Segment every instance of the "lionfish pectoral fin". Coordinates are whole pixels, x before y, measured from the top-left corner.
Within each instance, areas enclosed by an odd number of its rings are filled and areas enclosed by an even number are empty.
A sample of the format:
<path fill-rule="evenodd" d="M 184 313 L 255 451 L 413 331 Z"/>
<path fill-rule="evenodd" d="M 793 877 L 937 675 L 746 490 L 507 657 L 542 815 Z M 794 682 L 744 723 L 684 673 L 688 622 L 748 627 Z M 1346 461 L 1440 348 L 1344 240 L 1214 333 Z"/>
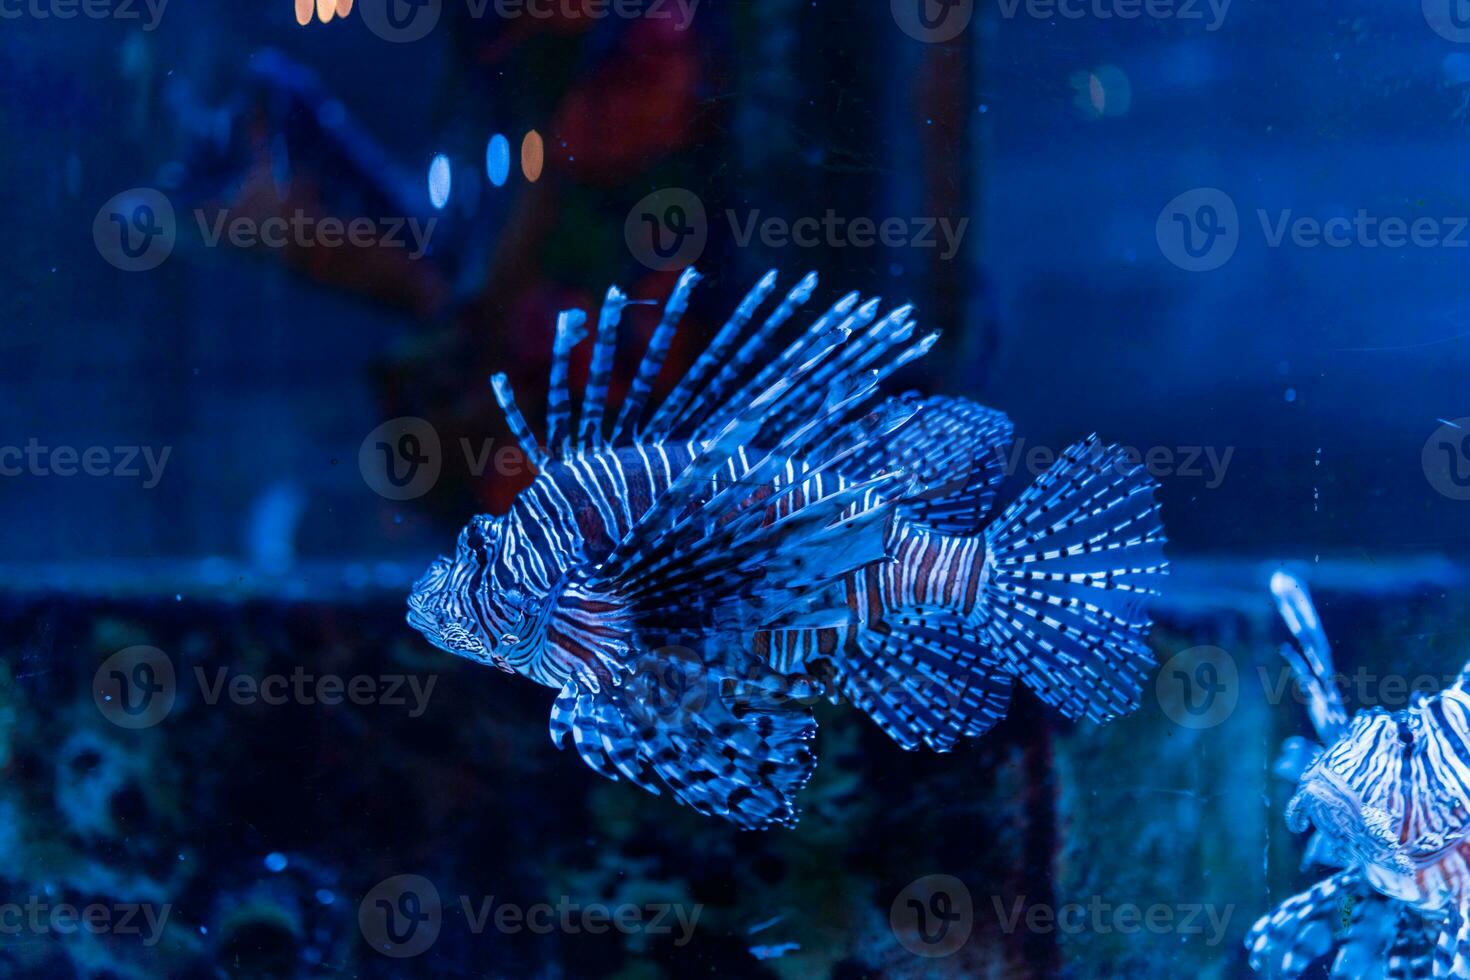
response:
<path fill-rule="evenodd" d="M 1100 722 L 1130 711 L 1139 704 L 1146 672 L 1155 662 L 1146 640 L 1151 623 L 1145 608 L 1169 568 L 1163 553 L 1165 538 L 1154 496 L 1155 480 L 1120 447 L 1102 445 L 1095 436 L 1069 447 L 985 532 L 990 566 L 979 611 L 993 647 L 1034 693 L 1070 717 L 1084 716 Z"/>
<path fill-rule="evenodd" d="M 1288 899 L 1253 925 L 1245 940 L 1251 968 L 1272 976 L 1298 977 L 1315 961 L 1325 956 L 1335 946 L 1334 935 L 1342 921 L 1344 905 L 1349 901 L 1361 901 L 1366 893 L 1356 872 L 1346 871 L 1322 880 L 1308 890 Z"/>
<path fill-rule="evenodd" d="M 890 399 L 880 408 L 894 414 L 906 409 L 911 418 L 888 437 L 844 466 L 844 471 L 861 478 L 886 470 L 902 469 L 912 475 L 921 488 L 898 508 L 902 518 L 935 531 L 948 534 L 977 534 L 994 503 L 997 489 L 1005 474 L 1006 448 L 1011 442 L 1013 426 L 1006 414 L 963 398 L 937 397 L 922 399 L 908 395 Z"/>
<path fill-rule="evenodd" d="M 1438 937 L 1434 953 L 1433 978 L 1455 978 L 1459 980 L 1470 977 L 1470 910 L 1462 905 L 1452 904 Z"/>
<path fill-rule="evenodd" d="M 747 830 L 794 824 L 799 817 L 794 798 L 810 777 L 816 762 L 810 743 L 816 731 L 811 709 L 769 690 L 756 677 L 722 684 L 722 673 L 707 669 L 700 659 L 645 651 L 620 686 L 592 693 L 569 681 L 553 707 L 551 723 L 553 739 L 559 746 L 569 733 L 581 757 L 594 770 L 613 779 L 624 777 L 656 794 L 665 785 L 677 800 L 706 815 L 720 816 Z"/>
<path fill-rule="evenodd" d="M 922 744 L 939 751 L 949 751 L 960 738 L 984 734 L 1006 714 L 1012 683 L 1011 676 L 977 632 L 962 616 L 930 608 L 901 607 L 885 611 L 885 622 L 859 631 L 854 641 L 845 647 L 837 664 L 841 692 L 865 712 L 904 749 L 916 749 Z"/>

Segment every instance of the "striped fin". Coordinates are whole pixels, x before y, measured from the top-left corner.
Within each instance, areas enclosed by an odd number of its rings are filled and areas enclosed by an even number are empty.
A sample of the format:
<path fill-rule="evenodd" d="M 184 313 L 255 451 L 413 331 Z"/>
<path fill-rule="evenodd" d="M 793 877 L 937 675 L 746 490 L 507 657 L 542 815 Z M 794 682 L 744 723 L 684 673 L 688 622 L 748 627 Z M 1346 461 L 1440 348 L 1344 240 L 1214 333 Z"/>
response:
<path fill-rule="evenodd" d="M 1463 906 L 1452 905 L 1439 934 L 1434 954 L 1433 978 L 1452 978 L 1456 980 L 1467 980 L 1470 976 L 1470 912 Z"/>
<path fill-rule="evenodd" d="M 852 337 L 834 328 L 804 345 L 810 357 L 743 408 L 699 449 L 695 459 L 637 521 L 593 575 L 593 584 L 634 604 L 637 616 L 678 616 L 680 628 L 771 628 L 785 617 L 812 615 L 815 611 L 806 597 L 828 582 L 885 555 L 884 532 L 902 486 L 895 474 L 880 474 L 863 484 L 843 488 L 831 481 L 816 481 L 803 497 L 801 509 L 779 520 L 769 521 L 765 499 L 744 488 L 775 480 L 786 487 L 803 482 L 796 470 L 782 470 L 794 460 L 818 470 L 851 447 L 831 437 L 845 431 L 851 439 L 886 437 L 882 426 L 863 433 L 850 425 L 853 410 L 875 392 L 877 372 L 862 370 L 866 356 L 846 359 L 847 369 L 830 380 L 827 396 L 811 400 L 808 379 L 842 357 Z M 891 331 L 881 338 L 880 354 L 895 362 L 926 351 L 929 338 L 905 345 L 909 335 Z M 808 407 L 808 415 L 778 429 L 769 422 L 796 402 Z M 736 485 L 717 486 L 714 482 L 723 471 L 739 477 Z M 771 449 L 754 447 L 779 436 Z"/>
<path fill-rule="evenodd" d="M 903 607 L 885 611 L 885 621 L 859 631 L 854 642 L 845 647 L 838 667 L 842 693 L 873 718 L 901 747 L 912 750 L 924 745 L 938 751 L 949 751 L 961 737 L 982 735 L 1006 714 L 1011 690 L 1011 676 L 963 617 L 936 609 Z"/>
<path fill-rule="evenodd" d="M 492 387 L 512 433 L 533 464 L 543 469 L 548 459 L 516 404 L 512 387 L 506 374 L 497 372 L 491 379 Z"/>
<path fill-rule="evenodd" d="M 706 404 L 707 392 L 696 393 L 705 383 L 707 375 L 724 359 L 755 312 L 775 288 L 776 272 L 772 270 L 767 272 L 748 293 L 705 351 L 698 359 L 655 413 L 648 427 L 648 433 L 656 437 L 670 434 L 692 408 L 697 409 Z"/>
<path fill-rule="evenodd" d="M 684 270 L 664 308 L 662 317 L 651 338 L 647 349 L 619 413 L 611 440 L 617 446 L 625 434 L 639 432 L 644 408 L 667 356 L 680 320 L 687 309 L 691 292 L 701 277 L 692 266 Z"/>
<path fill-rule="evenodd" d="M 1360 901 L 1371 894 L 1356 871 L 1345 871 L 1320 881 L 1307 891 L 1289 898 L 1269 914 L 1259 919 L 1247 934 L 1246 943 L 1251 967 L 1258 972 L 1289 978 L 1300 976 L 1312 963 L 1328 954 L 1334 945 L 1334 933 L 1339 925 L 1345 900 Z"/>
<path fill-rule="evenodd" d="M 1403 904 L 1378 901 L 1375 906 L 1382 908 L 1382 918 L 1393 918 L 1393 931 L 1382 959 L 1384 980 L 1426 980 L 1433 976 L 1435 947 L 1438 934 L 1442 931 L 1442 924 Z M 1371 970 L 1357 970 L 1359 957 L 1348 954 L 1346 945 L 1334 965 L 1333 977 L 1343 979 L 1373 976 Z"/>
<path fill-rule="evenodd" d="M 766 347 L 775 333 L 785 324 L 798 309 L 809 301 L 818 283 L 818 277 L 814 271 L 804 276 L 760 327 L 724 365 L 704 394 L 704 401 L 712 405 L 719 405 L 731 384 L 747 371 L 756 358 L 763 355 Z"/>
<path fill-rule="evenodd" d="M 615 285 L 608 289 L 600 314 L 587 383 L 582 405 L 578 441 L 579 450 L 585 451 L 599 448 L 603 442 L 602 425 L 616 346 L 618 326 L 628 299 Z"/>
<path fill-rule="evenodd" d="M 842 324 L 857 305 L 860 298 L 858 292 L 850 292 L 838 300 L 775 358 L 758 372 L 721 406 L 712 410 L 692 435 L 694 439 L 703 439 L 720 431 L 735 415 L 739 407 L 748 404 L 757 396 L 794 370 L 804 361 L 810 358 L 818 339 L 827 336 L 830 330 Z"/>
<path fill-rule="evenodd" d="M 586 312 L 574 309 L 565 311 L 558 315 L 555 331 L 547 406 L 548 448 L 552 455 L 564 456 L 570 451 L 570 422 L 571 410 L 568 383 L 570 352 L 586 335 Z"/>
<path fill-rule="evenodd" d="M 981 610 L 993 646 L 1037 695 L 1070 717 L 1085 716 L 1101 722 L 1131 710 L 1139 703 L 1146 670 L 1155 662 L 1145 640 L 1151 622 L 1143 608 L 1168 568 L 1163 553 L 1165 538 L 1153 497 L 1156 482 L 1140 467 L 1129 463 L 1122 450 L 1090 438 L 1065 450 L 1057 463 L 1028 488 L 985 532 L 990 555 L 990 573 Z"/>
<path fill-rule="evenodd" d="M 867 456 L 853 460 L 844 470 L 858 477 L 882 470 L 900 468 L 912 473 L 925 490 L 901 506 L 900 513 L 907 519 L 932 530 L 958 535 L 979 533 L 984 518 L 993 506 L 998 486 L 1005 474 L 1005 453 L 1014 429 L 1007 415 L 963 398 L 939 397 L 920 399 L 913 394 L 889 401 L 913 414 L 912 420 Z"/>
<path fill-rule="evenodd" d="M 1333 661 L 1330 647 L 1319 617 L 1305 586 L 1297 577 L 1279 569 L 1270 579 L 1270 588 L 1280 613 L 1299 649 L 1283 647 L 1281 653 L 1291 667 L 1308 699 L 1308 711 L 1320 739 L 1328 745 L 1340 736 L 1347 725 L 1348 717 L 1333 676 Z"/>
<path fill-rule="evenodd" d="M 815 757 L 810 745 L 816 731 L 810 708 L 766 691 L 759 675 L 731 681 L 727 692 L 721 685 L 722 672 L 708 668 L 699 658 L 644 652 L 622 684 L 593 693 L 569 681 L 555 702 L 551 720 L 552 739 L 560 746 L 569 734 L 579 754 L 591 768 L 610 779 L 626 778 L 655 794 L 665 785 L 675 799 L 707 815 L 722 817 L 746 830 L 795 825 L 799 816 L 794 799 L 814 771 Z"/>

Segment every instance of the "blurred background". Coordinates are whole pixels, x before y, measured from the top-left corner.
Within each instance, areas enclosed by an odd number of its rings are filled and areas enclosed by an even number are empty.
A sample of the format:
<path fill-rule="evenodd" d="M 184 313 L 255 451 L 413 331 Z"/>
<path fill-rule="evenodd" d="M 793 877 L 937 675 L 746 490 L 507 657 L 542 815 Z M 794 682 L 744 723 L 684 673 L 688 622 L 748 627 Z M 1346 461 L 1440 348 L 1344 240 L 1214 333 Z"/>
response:
<path fill-rule="evenodd" d="M 1470 260 L 1470 32 L 1441 4 L 1224 2 L 893 0 L 892 4 L 403 0 L 224 4 L 14 0 L 0 4 L 0 200 L 9 219 L 0 305 L 0 879 L 16 904 L 169 908 L 156 934 L 0 924 L 0 965 L 16 976 L 1091 976 L 1136 969 L 1244 976 L 1242 937 L 1253 919 L 1306 882 L 1268 767 L 1281 738 L 1306 725 L 1301 705 L 1256 681 L 1278 666 L 1264 575 L 1284 561 L 1313 584 L 1345 665 L 1443 677 L 1470 656 L 1459 558 L 1470 533 L 1470 308 L 1462 301 Z M 548 692 L 436 653 L 401 622 L 407 587 L 473 512 L 501 512 L 529 478 L 485 383 L 506 370 L 530 419 L 539 420 L 555 312 L 596 303 L 609 284 L 660 301 L 689 261 L 706 273 L 672 360 L 686 365 L 753 281 L 774 267 L 784 288 L 816 269 L 826 303 L 851 289 L 916 306 L 945 337 L 905 386 L 966 395 L 1007 411 L 1017 423 L 1007 498 L 1088 432 L 1135 448 L 1159 479 L 1177 573 L 1155 640 L 1161 660 L 1219 647 L 1237 670 L 1231 710 L 1205 728 L 1178 723 L 1177 684 L 1109 728 L 1061 724 L 1027 696 L 994 733 L 947 756 L 906 756 L 852 710 L 823 709 L 820 766 L 795 832 L 745 835 L 595 774 L 546 743 Z M 1210 904 L 1226 921 L 1203 931 L 1040 928 L 1004 911 L 1106 902 Z M 490 896 L 498 903 L 701 909 L 694 929 L 499 928 L 476 915 Z M 403 874 L 432 881 L 444 904 L 436 941 L 409 956 L 381 955 L 358 911 Z M 175 676 L 167 715 L 130 728 L 92 694 L 109 656 L 141 646 L 159 650 Z M 967 939 L 941 954 L 915 941 L 904 895 L 934 874 L 963 882 Z M 214 682 L 298 673 L 375 682 L 361 703 L 236 698 Z M 627 348 L 639 351 L 658 314 L 635 306 L 623 320 Z"/>

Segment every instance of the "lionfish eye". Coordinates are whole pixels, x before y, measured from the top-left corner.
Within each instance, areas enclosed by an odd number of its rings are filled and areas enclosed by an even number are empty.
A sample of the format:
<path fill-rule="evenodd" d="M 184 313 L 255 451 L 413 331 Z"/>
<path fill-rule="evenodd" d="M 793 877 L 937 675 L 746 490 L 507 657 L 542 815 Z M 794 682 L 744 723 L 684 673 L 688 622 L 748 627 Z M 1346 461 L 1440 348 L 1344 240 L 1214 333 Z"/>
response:
<path fill-rule="evenodd" d="M 520 642 L 520 638 L 517 634 L 511 633 L 502 634 L 501 641 L 502 645 L 510 646 Z"/>

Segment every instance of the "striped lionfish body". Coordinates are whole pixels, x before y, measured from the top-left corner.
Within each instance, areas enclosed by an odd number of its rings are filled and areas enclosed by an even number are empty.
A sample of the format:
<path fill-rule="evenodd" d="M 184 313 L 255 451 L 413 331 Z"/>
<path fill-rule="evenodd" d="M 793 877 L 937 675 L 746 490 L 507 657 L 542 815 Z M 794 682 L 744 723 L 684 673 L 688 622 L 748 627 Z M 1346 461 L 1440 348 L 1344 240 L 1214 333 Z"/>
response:
<path fill-rule="evenodd" d="M 909 306 L 879 316 L 879 301 L 845 295 L 778 353 L 771 341 L 816 289 L 815 275 L 802 279 L 754 329 L 751 322 L 776 288 L 773 272 L 756 285 L 689 371 L 654 409 L 649 400 L 698 274 L 682 274 L 615 418 L 605 411 L 619 323 L 628 299 L 611 288 L 599 316 L 581 410 L 574 427 L 568 385 L 568 354 L 588 333 L 582 311 L 562 313 L 555 332 L 545 443 L 531 433 L 503 374 L 491 380 L 508 423 L 539 472 L 505 516 L 475 516 L 460 535 L 456 553 L 435 561 L 409 597 L 409 622 L 439 647 L 558 689 L 550 725 L 558 745 L 569 735 L 587 764 L 613 779 L 623 778 L 749 828 L 796 821 L 794 797 L 813 769 L 811 697 L 851 700 L 905 748 L 949 749 L 962 737 L 983 734 L 1003 716 L 1017 678 L 1069 716 L 1107 719 L 1135 707 L 1151 659 L 1144 608 L 1166 566 L 1151 479 L 1120 450 L 1090 439 L 1073 447 L 990 526 L 986 525 L 1012 429 L 1004 414 L 957 398 L 879 397 L 879 382 L 928 351 L 938 335 L 917 337 Z"/>
<path fill-rule="evenodd" d="M 1304 694 L 1320 744 L 1298 737 L 1288 740 L 1276 773 L 1297 780 L 1297 791 L 1287 809 L 1288 824 L 1298 832 L 1315 827 L 1302 865 L 1322 864 L 1339 870 L 1258 920 L 1246 940 L 1253 968 L 1274 975 L 1296 976 L 1336 948 L 1331 977 L 1470 977 L 1470 721 L 1470 667 L 1452 687 L 1433 695 L 1418 694 L 1408 708 L 1391 712 L 1376 707 L 1348 717 L 1335 685 L 1330 647 L 1306 588 L 1294 577 L 1278 571 L 1270 583 L 1279 608 L 1299 648 L 1282 648 Z"/>

